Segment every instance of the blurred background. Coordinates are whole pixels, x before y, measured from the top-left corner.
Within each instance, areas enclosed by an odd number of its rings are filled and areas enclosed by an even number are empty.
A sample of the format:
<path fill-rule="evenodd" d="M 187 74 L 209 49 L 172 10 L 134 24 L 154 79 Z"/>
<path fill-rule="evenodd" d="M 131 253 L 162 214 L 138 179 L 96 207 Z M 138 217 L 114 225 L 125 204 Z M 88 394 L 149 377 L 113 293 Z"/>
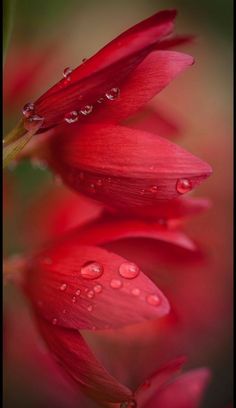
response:
<path fill-rule="evenodd" d="M 174 0 L 170 1 L 138 0 L 121 1 L 101 0 L 50 0 L 39 3 L 33 0 L 16 1 L 13 30 L 4 68 L 4 127 L 6 131 L 14 127 L 20 116 L 23 104 L 34 99 L 61 78 L 65 66 L 75 67 L 124 30 L 161 9 L 168 8 L 177 8 L 176 33 L 181 34 L 194 34 L 197 38 L 194 44 L 182 46 L 180 50 L 195 56 L 196 64 L 156 97 L 152 104 L 173 119 L 180 131 L 178 137 L 173 134 L 173 140 L 213 166 L 213 176 L 192 194 L 197 197 L 208 197 L 212 202 L 212 209 L 187 224 L 186 231 L 196 240 L 207 255 L 207 263 L 180 262 L 174 266 L 152 259 L 152 267 L 144 269 L 151 276 L 154 266 L 158 271 L 155 278 L 160 288 L 173 299 L 180 299 L 179 312 L 181 324 L 174 327 L 149 325 L 149 337 L 143 341 L 139 331 L 134 335 L 128 332 L 104 338 L 98 335 L 96 340 L 85 334 L 109 369 L 124 381 L 124 372 L 115 368 L 114 357 L 120 354 L 124 361 L 128 352 L 132 368 L 126 370 L 127 382 L 134 383 L 143 377 L 137 378 L 137 372 L 151 371 L 164 361 L 179 354 L 188 354 L 188 367 L 209 366 L 212 370 L 212 379 L 203 404 L 204 408 L 225 408 L 232 399 L 232 210 L 233 193 L 232 180 L 233 153 L 232 138 L 232 28 L 233 4 L 231 0 Z M 33 363 L 35 336 L 27 305 L 17 290 L 10 286 L 5 290 L 5 334 L 6 340 L 5 363 L 5 407 L 74 407 L 73 402 L 67 398 L 75 392 L 60 378 L 47 378 L 42 356 L 47 358 L 42 346 L 39 353 L 42 366 Z M 47 206 L 50 195 L 59 197 L 70 195 L 63 186 L 55 184 L 55 179 L 50 171 L 34 162 L 25 161 L 16 166 L 11 165 L 4 175 L 4 251 L 6 256 L 34 249 L 40 244 L 40 231 L 28 227 L 39 217 L 41 225 L 47 222 L 41 213 L 43 206 Z M 118 251 L 123 254 L 133 246 L 122 243 Z M 142 257 L 149 256 L 148 248 L 143 247 Z M 143 369 L 144 357 L 148 367 Z M 104 346 L 108 351 L 104 359 Z M 20 328 L 18 315 L 22 317 Z M 27 330 L 31 330 L 30 335 L 26 336 Z M 88 406 L 85 401 L 80 406 Z"/>

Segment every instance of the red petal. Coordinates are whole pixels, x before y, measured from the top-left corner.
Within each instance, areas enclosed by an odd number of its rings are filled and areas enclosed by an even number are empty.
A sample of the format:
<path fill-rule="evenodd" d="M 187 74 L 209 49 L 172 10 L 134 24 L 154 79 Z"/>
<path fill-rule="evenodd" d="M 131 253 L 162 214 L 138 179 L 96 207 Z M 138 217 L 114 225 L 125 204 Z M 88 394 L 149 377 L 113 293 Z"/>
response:
<path fill-rule="evenodd" d="M 93 57 L 72 72 L 69 81 L 62 80 L 51 88 L 35 102 L 35 107 L 36 113 L 45 118 L 44 127 L 54 126 L 63 121 L 64 115 L 71 111 L 81 109 L 84 105 L 93 104 L 110 89 L 115 86 L 119 86 L 122 82 L 133 70 L 155 47 L 161 37 L 166 35 L 172 31 L 173 25 L 173 20 L 176 14 L 174 10 L 160 12 L 138 24 L 127 31 L 114 40 Z"/>
<path fill-rule="evenodd" d="M 60 174 L 62 178 L 67 185 L 111 206 L 122 208 L 131 207 L 144 207 L 155 206 L 158 201 L 168 200 L 179 197 L 181 193 L 177 187 L 182 180 L 187 183 L 188 187 L 185 192 L 190 191 L 197 186 L 211 174 L 210 166 L 180 147 L 163 138 L 144 132 L 117 126 L 99 126 L 91 125 L 80 128 L 80 133 L 75 132 L 69 134 L 63 133 L 53 138 L 51 146 L 51 150 L 54 154 L 56 172 Z"/>
<path fill-rule="evenodd" d="M 182 375 L 167 385 L 161 390 L 152 398 L 148 402 L 143 408 L 152 408 L 157 406 L 161 408 L 197 408 L 199 407 L 206 387 L 209 381 L 210 374 L 208 369 L 203 368 L 194 370 Z"/>
<path fill-rule="evenodd" d="M 158 44 L 156 48 L 159 49 L 167 49 L 188 43 L 193 43 L 196 38 L 195 36 L 189 35 L 180 35 L 176 36 L 173 36 L 161 39 Z"/>
<path fill-rule="evenodd" d="M 120 266 L 127 262 L 124 258 L 100 248 L 88 246 L 79 246 L 79 239 L 74 238 L 63 242 L 41 253 L 32 260 L 28 269 L 28 277 L 26 285 L 26 290 L 39 314 L 52 323 L 56 323 L 61 326 L 77 329 L 85 328 L 94 329 L 114 328 L 143 321 L 149 319 L 155 319 L 161 317 L 169 312 L 169 305 L 167 300 L 160 290 L 141 272 L 133 279 L 121 278 L 119 271 Z M 95 262 L 103 273 L 95 279 L 86 279 L 81 274 L 81 268 L 90 263 Z M 138 293 L 133 294 L 133 289 L 138 289 Z"/>
<path fill-rule="evenodd" d="M 60 365 L 75 383 L 80 386 L 85 393 L 97 400 L 104 400 L 114 402 L 125 400 L 129 398 L 132 395 L 130 390 L 120 383 L 113 377 L 106 370 L 97 360 L 78 331 L 53 326 L 42 319 L 39 319 L 38 324 L 40 331 L 44 338 L 49 348 Z"/>
<path fill-rule="evenodd" d="M 179 74 L 192 65 L 194 61 L 192 57 L 186 54 L 172 51 L 156 51 L 148 55 L 145 59 L 136 69 L 128 79 L 121 87 L 120 97 L 110 103 L 108 102 L 101 104 L 101 108 L 96 110 L 89 118 L 89 122 L 118 122 L 132 115 L 149 101 L 164 88 Z"/>
<path fill-rule="evenodd" d="M 106 220 L 102 220 L 84 226 L 84 228 L 76 229 L 73 233 L 77 239 L 79 239 L 80 243 L 84 245 L 100 245 L 121 239 L 130 238 L 148 238 L 158 240 L 180 246 L 185 249 L 192 250 L 196 248 L 192 240 L 182 232 L 177 230 L 170 230 L 164 226 L 161 225 L 157 222 L 147 222 L 136 219 L 110 219 Z"/>
<path fill-rule="evenodd" d="M 186 357 L 180 357 L 174 360 L 173 360 L 164 366 L 159 369 L 151 376 L 139 387 L 135 393 L 135 397 L 140 407 L 144 407 L 146 403 L 154 393 L 158 393 L 159 389 L 172 377 L 180 371 L 182 367 L 186 360 Z"/>

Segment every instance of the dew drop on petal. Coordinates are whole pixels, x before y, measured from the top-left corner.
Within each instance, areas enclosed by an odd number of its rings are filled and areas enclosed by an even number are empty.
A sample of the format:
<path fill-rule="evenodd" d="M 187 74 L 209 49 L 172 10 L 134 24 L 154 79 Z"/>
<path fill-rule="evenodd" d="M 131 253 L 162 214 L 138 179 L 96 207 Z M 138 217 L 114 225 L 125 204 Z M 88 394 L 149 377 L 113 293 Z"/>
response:
<path fill-rule="evenodd" d="M 148 304 L 152 305 L 153 306 L 158 306 L 160 303 L 160 299 L 157 295 L 153 294 L 154 295 L 148 295 L 146 299 Z"/>
<path fill-rule="evenodd" d="M 189 180 L 185 178 L 181 179 L 178 179 L 176 185 L 176 189 L 179 194 L 183 194 L 189 192 L 192 188 L 192 186 Z"/>
<path fill-rule="evenodd" d="M 122 287 L 122 283 L 121 280 L 117 279 L 112 279 L 110 283 L 110 286 L 114 289 L 118 289 Z"/>
<path fill-rule="evenodd" d="M 25 104 L 22 110 L 23 115 L 27 118 L 29 118 L 32 114 L 34 110 L 35 106 L 34 103 L 30 102 L 31 103 L 27 103 L 26 106 Z"/>
<path fill-rule="evenodd" d="M 31 116 L 30 115 L 29 120 L 31 122 L 41 122 L 45 119 L 44 118 L 36 114 Z"/>
<path fill-rule="evenodd" d="M 158 190 L 158 187 L 155 185 L 154 185 L 150 187 L 149 190 L 151 193 L 156 194 Z"/>
<path fill-rule="evenodd" d="M 104 102 L 106 100 L 102 97 L 98 99 L 97 102 L 98 103 L 100 104 Z"/>
<path fill-rule="evenodd" d="M 80 108 L 80 112 L 79 110 L 80 114 L 81 114 L 85 116 L 90 114 L 92 112 L 93 108 L 93 106 L 91 105 L 85 105 L 81 110 Z"/>
<path fill-rule="evenodd" d="M 128 279 L 132 279 L 138 276 L 138 275 L 140 271 L 139 267 L 134 263 L 129 262 L 125 262 L 121 264 L 119 268 L 119 274 L 124 278 Z"/>
<path fill-rule="evenodd" d="M 81 276 L 85 279 L 89 279 L 90 280 L 99 278 L 103 273 L 104 270 L 102 265 L 97 262 L 91 261 L 93 262 L 88 262 L 84 264 L 81 268 L 80 272 Z"/>
<path fill-rule="evenodd" d="M 75 123 L 78 119 L 78 115 L 77 111 L 72 111 L 68 113 L 64 116 L 64 119 L 67 123 L 72 124 L 70 123 Z"/>
<path fill-rule="evenodd" d="M 120 95 L 120 89 L 116 87 L 112 88 L 105 94 L 107 99 L 112 100 L 113 100 L 117 99 Z"/>
<path fill-rule="evenodd" d="M 91 305 L 90 304 L 87 308 L 87 309 L 90 313 L 93 309 L 93 306 Z"/>
<path fill-rule="evenodd" d="M 73 296 L 72 298 L 72 302 L 75 303 L 76 303 L 77 299 L 76 300 L 76 296 Z"/>
<path fill-rule="evenodd" d="M 57 324 L 58 320 L 57 318 L 53 318 L 52 320 L 52 324 L 55 325 Z"/>
<path fill-rule="evenodd" d="M 131 295 L 138 296 L 139 296 L 141 292 L 139 288 L 133 288 L 131 292 L 133 294 Z"/>
<path fill-rule="evenodd" d="M 94 297 L 94 292 L 95 291 L 92 290 L 88 291 L 87 296 L 87 297 L 91 299 L 92 298 Z"/>
<path fill-rule="evenodd" d="M 67 285 L 68 284 L 64 283 L 60 286 L 60 289 L 61 291 L 65 291 L 67 287 Z"/>
<path fill-rule="evenodd" d="M 95 184 L 91 183 L 93 184 L 90 184 L 89 189 L 90 193 L 94 193 L 92 194 L 96 193 L 96 189 Z"/>
<path fill-rule="evenodd" d="M 103 290 L 102 285 L 98 284 L 99 285 L 95 285 L 93 289 L 96 294 L 97 292 L 97 294 L 102 292 L 102 288 Z"/>
<path fill-rule="evenodd" d="M 96 183 L 97 186 L 101 187 L 103 184 L 103 183 L 102 179 L 99 179 Z"/>
<path fill-rule="evenodd" d="M 79 290 L 78 288 L 75 293 L 77 295 L 75 296 L 80 296 L 81 292 L 80 288 Z"/>
<path fill-rule="evenodd" d="M 67 79 L 69 79 L 69 77 L 73 70 L 69 67 L 66 67 L 63 72 L 63 77 Z"/>

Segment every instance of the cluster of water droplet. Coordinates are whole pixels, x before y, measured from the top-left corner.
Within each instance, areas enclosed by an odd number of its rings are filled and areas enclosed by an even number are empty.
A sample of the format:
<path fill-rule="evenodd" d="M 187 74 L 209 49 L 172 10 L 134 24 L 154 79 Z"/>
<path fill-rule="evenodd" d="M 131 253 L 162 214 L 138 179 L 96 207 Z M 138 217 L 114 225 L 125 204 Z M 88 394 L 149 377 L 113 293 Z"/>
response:
<path fill-rule="evenodd" d="M 34 103 L 30 102 L 26 104 L 25 104 L 22 110 L 22 112 L 25 118 L 29 120 L 31 122 L 38 122 L 43 120 L 43 118 L 36 114 L 35 113 L 35 107 Z"/>

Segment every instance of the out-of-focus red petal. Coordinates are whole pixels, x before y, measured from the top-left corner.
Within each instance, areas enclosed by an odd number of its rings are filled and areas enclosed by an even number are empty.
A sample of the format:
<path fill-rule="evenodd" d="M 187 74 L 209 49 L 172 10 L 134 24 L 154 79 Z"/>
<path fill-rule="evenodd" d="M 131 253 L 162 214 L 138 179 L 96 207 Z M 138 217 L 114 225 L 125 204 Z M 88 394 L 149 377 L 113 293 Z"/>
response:
<path fill-rule="evenodd" d="M 83 228 L 77 229 L 73 232 L 82 245 L 100 245 L 121 239 L 130 238 L 148 238 L 158 240 L 179 246 L 189 250 L 193 250 L 196 248 L 194 242 L 186 235 L 181 231 L 175 230 L 171 230 L 166 227 L 161 225 L 157 222 L 147 222 L 137 219 L 110 219 L 106 220 L 101 220 L 84 226 Z"/>
<path fill-rule="evenodd" d="M 98 122 L 119 122 L 132 115 L 148 102 L 163 89 L 179 74 L 192 65 L 194 61 L 192 57 L 186 54 L 172 51 L 156 51 L 148 55 L 143 62 L 139 65 L 128 79 L 120 88 L 120 97 L 113 101 L 106 101 L 99 106 L 90 116 L 87 121 L 91 123 Z"/>
<path fill-rule="evenodd" d="M 151 376 L 136 390 L 135 394 L 135 398 L 137 401 L 139 407 L 144 407 L 146 403 L 154 394 L 159 392 L 160 388 L 175 375 L 180 371 L 182 367 L 186 360 L 186 357 L 180 357 L 171 361 L 159 369 Z"/>
<path fill-rule="evenodd" d="M 93 57 L 80 66 L 71 73 L 69 80 L 62 80 L 51 88 L 36 101 L 35 106 L 36 113 L 44 118 L 44 127 L 54 126 L 62 121 L 65 114 L 73 110 L 79 110 L 85 105 L 95 103 L 97 99 L 101 97 L 113 87 L 120 86 L 125 79 L 134 69 L 155 47 L 161 37 L 171 33 L 173 26 L 173 22 L 176 12 L 172 10 L 168 11 L 163 11 L 138 24 L 122 34 L 105 47 Z"/>
<path fill-rule="evenodd" d="M 156 133 L 161 136 L 169 138 L 176 137 L 180 135 L 182 129 L 181 124 L 177 121 L 175 117 L 172 117 L 161 109 L 155 109 L 150 107 L 148 108 L 143 108 L 142 111 L 135 115 L 131 118 L 125 121 L 124 125 L 130 127 L 137 129 L 143 130 L 154 134 Z"/>
<path fill-rule="evenodd" d="M 160 224 L 164 224 L 169 221 L 183 219 L 181 218 L 191 217 L 201 213 L 207 210 L 211 207 L 211 203 L 208 199 L 204 198 L 199 198 L 186 197 L 182 198 L 179 198 L 165 202 L 158 202 L 155 206 L 151 207 L 147 207 L 137 208 L 133 209 L 133 215 L 134 217 L 138 216 L 143 218 L 148 219 L 156 220 Z M 123 209 L 122 214 L 126 214 L 126 209 Z"/>
<path fill-rule="evenodd" d="M 150 319 L 155 319 L 163 316 L 169 312 L 169 303 L 160 290 L 138 269 L 137 276 L 132 279 L 125 278 L 121 274 L 120 270 L 130 264 L 127 260 L 113 253 L 97 247 L 79 245 L 80 239 L 73 238 L 56 245 L 34 257 L 29 264 L 26 282 L 26 291 L 38 312 L 41 316 L 53 324 L 75 329 L 87 328 L 94 329 L 114 328 L 136 323 Z M 90 273 L 93 278 L 84 277 L 83 272 L 88 270 L 88 265 L 92 265 L 98 273 Z"/>
<path fill-rule="evenodd" d="M 112 376 L 108 372 L 97 360 L 78 331 L 71 329 L 66 329 L 54 326 L 42 319 L 38 319 L 38 324 L 40 331 L 50 350 L 59 364 L 77 385 L 88 395 L 97 400 L 102 400 L 114 402 L 125 400 L 131 397 L 132 393 L 128 388 L 121 384 Z"/>
<path fill-rule="evenodd" d="M 180 376 L 176 379 L 168 384 L 167 384 L 146 403 L 143 408 L 153 408 L 154 406 L 160 408 L 199 408 L 206 387 L 209 381 L 210 374 L 209 369 L 203 368 L 190 371 Z"/>
<path fill-rule="evenodd" d="M 90 196 L 111 206 L 122 208 L 133 207 L 144 207 L 155 206 L 157 202 L 176 198 L 185 193 L 195 188 L 211 174 L 211 167 L 207 164 L 180 147 L 167 140 L 152 134 L 120 126 L 109 126 L 88 125 L 80 128 L 80 132 L 58 134 L 51 140 L 51 150 L 54 154 L 54 165 L 56 172 L 60 174 L 64 182 L 72 188 Z M 180 189 L 182 182 L 188 188 Z"/>

